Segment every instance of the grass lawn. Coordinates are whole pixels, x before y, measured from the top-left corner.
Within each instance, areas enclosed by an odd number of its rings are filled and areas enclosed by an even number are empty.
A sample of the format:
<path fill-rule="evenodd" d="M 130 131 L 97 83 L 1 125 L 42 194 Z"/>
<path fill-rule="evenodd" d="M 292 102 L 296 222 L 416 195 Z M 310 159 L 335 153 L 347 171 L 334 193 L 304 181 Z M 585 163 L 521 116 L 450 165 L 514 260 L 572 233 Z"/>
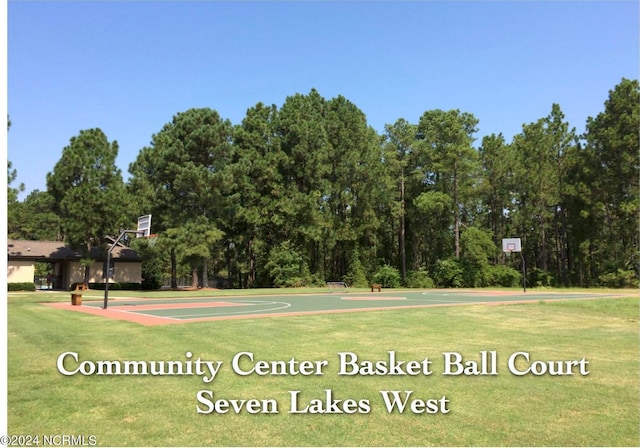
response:
<path fill-rule="evenodd" d="M 8 296 L 8 433 L 38 436 L 57 435 L 94 436 L 98 446 L 636 446 L 640 445 L 639 298 L 634 297 L 492 306 L 466 306 L 205 322 L 150 327 L 46 307 L 38 302 L 69 300 L 69 293 L 21 293 Z M 213 382 L 206 384 L 199 375 L 155 376 L 61 375 L 55 364 L 63 352 L 77 352 L 81 361 L 186 361 L 186 352 L 192 352 L 192 360 L 223 361 Z M 402 361 L 430 359 L 430 375 L 339 375 L 339 353 L 354 352 L 360 361 L 386 361 L 390 350 Z M 253 352 L 256 361 L 328 361 L 321 375 L 242 375 L 232 370 L 232 359 L 240 352 Z M 207 408 L 195 398 L 199 391 L 212 391 L 214 400 L 274 400 L 279 413 L 252 414 L 248 411 L 200 414 L 196 410 Z M 522 370 L 536 361 L 587 361 L 588 375 L 581 375 L 577 366 L 573 368 L 574 375 L 514 375 L 507 366 L 511 355 L 518 352 L 530 353 L 530 363 L 519 359 L 514 369 Z M 388 412 L 381 391 L 412 391 L 411 399 L 433 400 L 432 405 L 446 396 L 447 413 L 413 413 L 408 405 L 403 412 Z M 299 391 L 296 409 L 335 409 L 325 404 L 327 393 L 335 400 L 353 400 L 353 413 L 291 413 L 291 391 Z M 468 374 L 444 375 L 446 351 L 461 354 Z M 481 352 L 495 353 L 497 375 L 472 375 L 480 369 Z M 133 294 L 113 291 L 110 297 Z M 250 364 L 245 358 L 240 367 L 247 370 Z M 78 366 L 67 359 L 66 368 Z"/>

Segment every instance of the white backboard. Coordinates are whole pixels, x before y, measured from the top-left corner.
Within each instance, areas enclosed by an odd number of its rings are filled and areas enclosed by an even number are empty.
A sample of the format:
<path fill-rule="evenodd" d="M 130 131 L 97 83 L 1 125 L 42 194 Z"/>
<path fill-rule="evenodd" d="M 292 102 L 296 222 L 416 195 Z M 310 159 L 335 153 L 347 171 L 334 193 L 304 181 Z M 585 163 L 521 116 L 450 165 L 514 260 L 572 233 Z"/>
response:
<path fill-rule="evenodd" d="M 146 237 L 150 235 L 151 223 L 151 216 L 150 214 L 148 215 L 144 215 L 139 217 L 138 220 L 138 225 L 137 229 L 139 238 L 141 236 L 142 236 Z"/>
<path fill-rule="evenodd" d="M 521 246 L 521 239 L 519 238 L 504 238 L 502 241 L 502 246 L 503 252 L 507 253 L 514 252 L 520 252 L 522 251 Z"/>

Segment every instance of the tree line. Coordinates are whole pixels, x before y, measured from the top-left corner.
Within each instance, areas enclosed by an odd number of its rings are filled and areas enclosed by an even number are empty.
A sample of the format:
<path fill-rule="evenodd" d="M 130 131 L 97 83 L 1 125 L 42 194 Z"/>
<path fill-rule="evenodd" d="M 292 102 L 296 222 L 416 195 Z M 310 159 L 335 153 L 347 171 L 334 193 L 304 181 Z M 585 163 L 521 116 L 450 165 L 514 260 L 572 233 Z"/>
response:
<path fill-rule="evenodd" d="M 63 240 L 88 255 L 91 248 L 104 245 L 105 235 L 118 235 L 119 229 L 131 228 L 140 214 L 152 214 L 152 232 L 158 235 L 151 246 L 146 239 L 131 241 L 144 257 L 144 281 L 152 288 L 168 277 L 174 287 L 179 277 L 189 275 L 193 286 L 223 285 L 238 288 L 313 285 L 335 280 L 362 287 L 374 281 L 389 286 L 443 287 L 514 286 L 521 283 L 522 261 L 530 286 L 638 286 L 639 273 L 639 177 L 640 89 L 637 80 L 624 79 L 610 91 L 602 112 L 587 119 L 585 134 L 578 135 L 565 119 L 559 104 L 553 104 L 548 115 L 525 125 L 508 143 L 502 134 L 491 134 L 476 142 L 478 120 L 471 113 L 454 110 L 427 110 L 414 124 L 400 117 L 380 134 L 368 125 L 364 112 L 343 96 L 326 100 L 316 90 L 287 97 L 282 107 L 260 103 L 250 108 L 237 126 L 207 107 L 177 113 L 151 139 L 129 166 L 127 182 L 115 164 L 119 146 L 99 129 L 83 130 L 73 137 L 47 178 L 47 192 L 34 191 L 21 202 L 16 197 L 21 186 L 11 187 L 18 175 L 9 163 L 9 192 L 8 221 L 10 238 Z M 502 253 L 502 238 L 521 237 L 523 258 Z"/>

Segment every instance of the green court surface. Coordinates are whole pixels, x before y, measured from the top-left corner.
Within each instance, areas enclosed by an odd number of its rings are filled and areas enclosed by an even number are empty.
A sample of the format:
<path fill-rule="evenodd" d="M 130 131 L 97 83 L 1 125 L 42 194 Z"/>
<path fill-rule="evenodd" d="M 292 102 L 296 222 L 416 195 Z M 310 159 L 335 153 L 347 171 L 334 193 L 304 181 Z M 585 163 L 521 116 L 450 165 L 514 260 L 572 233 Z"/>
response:
<path fill-rule="evenodd" d="M 587 299 L 607 296 L 606 294 L 590 293 L 578 293 L 497 291 L 443 290 L 413 291 L 367 292 L 342 292 L 327 294 L 240 296 L 190 297 L 155 299 L 111 299 L 108 308 L 111 312 L 124 313 L 130 316 L 146 316 L 175 322 L 194 320 L 261 317 L 318 313 L 357 312 L 433 306 L 453 306 L 479 304 L 498 304 L 553 300 Z M 91 301 L 88 296 L 82 308 L 102 308 L 103 301 Z"/>

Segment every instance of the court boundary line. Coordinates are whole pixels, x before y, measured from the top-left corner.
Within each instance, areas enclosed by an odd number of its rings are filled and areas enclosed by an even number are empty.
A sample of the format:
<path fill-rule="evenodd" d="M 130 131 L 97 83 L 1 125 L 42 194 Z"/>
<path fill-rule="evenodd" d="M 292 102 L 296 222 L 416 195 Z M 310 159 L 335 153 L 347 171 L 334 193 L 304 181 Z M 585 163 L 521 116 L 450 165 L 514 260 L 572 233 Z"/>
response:
<path fill-rule="evenodd" d="M 601 293 L 574 293 L 578 294 L 585 294 L 585 297 L 575 297 L 539 298 L 535 298 L 495 301 L 449 301 L 445 303 L 432 303 L 411 305 L 355 308 L 349 309 L 327 309 L 307 311 L 294 311 L 275 313 L 263 313 L 235 315 L 182 319 L 156 316 L 148 314 L 136 313 L 133 309 L 127 310 L 115 309 L 110 308 L 106 309 L 92 306 L 74 306 L 67 302 L 49 302 L 41 304 L 59 309 L 73 311 L 135 323 L 147 326 L 163 325 L 183 323 L 228 320 L 235 320 L 276 317 L 290 317 L 310 315 L 335 314 L 358 312 L 387 311 L 424 308 L 462 306 L 494 306 L 503 305 L 534 304 L 538 302 L 555 302 L 573 300 L 593 300 L 603 298 L 610 298 L 623 297 L 624 295 L 616 295 Z M 259 298 L 264 296 L 243 296 L 238 298 Z M 195 296 L 190 299 L 200 299 Z M 491 291 L 486 291 L 488 296 Z M 319 297 L 326 295 L 321 293 Z"/>
<path fill-rule="evenodd" d="M 193 314 L 194 317 L 188 317 L 166 316 L 166 317 L 188 322 L 191 319 L 206 319 L 218 317 L 224 318 L 234 316 L 243 316 L 251 313 L 258 314 L 271 314 L 276 311 L 292 307 L 291 302 L 267 301 L 256 301 L 255 306 L 264 306 L 285 305 L 270 309 L 260 309 L 256 310 L 240 311 L 229 314 L 224 314 L 216 316 L 214 315 L 206 316 L 200 316 Z M 200 307 L 203 308 L 215 308 L 213 307 Z M 243 303 L 243 307 L 249 305 Z M 189 309 L 187 308 L 175 308 L 178 309 Z M 160 318 L 165 316 L 156 316 Z M 128 311 L 134 313 L 136 311 Z M 141 314 L 146 314 L 143 311 Z"/>

